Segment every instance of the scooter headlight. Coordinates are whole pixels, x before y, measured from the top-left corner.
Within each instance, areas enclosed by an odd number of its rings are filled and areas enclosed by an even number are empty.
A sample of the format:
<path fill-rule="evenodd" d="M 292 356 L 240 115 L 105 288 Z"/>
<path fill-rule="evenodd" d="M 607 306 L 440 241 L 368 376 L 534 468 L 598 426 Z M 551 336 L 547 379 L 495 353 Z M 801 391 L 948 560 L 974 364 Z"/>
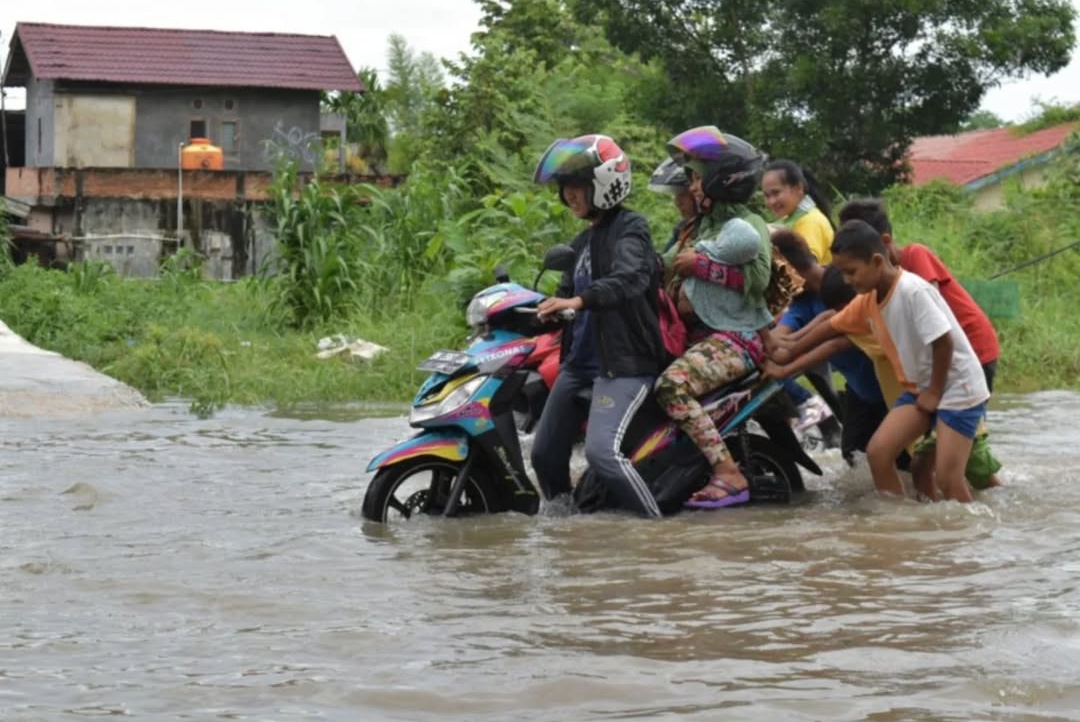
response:
<path fill-rule="evenodd" d="M 410 425 L 416 425 L 442 416 L 450 413 L 465 405 L 473 395 L 488 379 L 489 375 L 481 375 L 475 377 L 453 390 L 444 398 L 431 403 L 415 406 L 410 410 L 409 421 Z"/>
<path fill-rule="evenodd" d="M 477 327 L 486 323 L 488 310 L 494 305 L 504 299 L 507 294 L 506 290 L 485 295 L 478 295 L 473 297 L 468 306 L 466 312 L 466 322 L 471 327 Z"/>

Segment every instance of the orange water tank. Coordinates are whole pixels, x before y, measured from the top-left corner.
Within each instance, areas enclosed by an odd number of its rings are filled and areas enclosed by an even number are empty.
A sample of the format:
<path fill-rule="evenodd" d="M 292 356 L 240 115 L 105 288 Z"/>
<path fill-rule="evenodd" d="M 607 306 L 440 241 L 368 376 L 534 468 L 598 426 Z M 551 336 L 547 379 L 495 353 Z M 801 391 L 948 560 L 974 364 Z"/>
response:
<path fill-rule="evenodd" d="M 181 167 L 186 170 L 223 170 L 223 152 L 220 148 L 211 144 L 208 138 L 192 138 L 188 145 L 184 146 L 181 152 Z"/>

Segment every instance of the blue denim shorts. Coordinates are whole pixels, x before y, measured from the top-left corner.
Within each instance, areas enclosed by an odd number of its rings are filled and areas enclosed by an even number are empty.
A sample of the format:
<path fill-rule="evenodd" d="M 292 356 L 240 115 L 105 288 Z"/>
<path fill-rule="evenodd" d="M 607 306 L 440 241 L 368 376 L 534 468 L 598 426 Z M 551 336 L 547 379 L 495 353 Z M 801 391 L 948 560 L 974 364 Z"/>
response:
<path fill-rule="evenodd" d="M 980 423 L 986 415 L 986 403 L 984 402 L 968 409 L 958 410 L 949 410 L 941 409 L 930 415 L 930 424 L 931 430 L 935 427 L 938 419 L 947 426 L 970 439 L 974 439 Z M 894 408 L 907 405 L 915 405 L 917 396 L 910 392 L 903 392 L 896 402 Z"/>

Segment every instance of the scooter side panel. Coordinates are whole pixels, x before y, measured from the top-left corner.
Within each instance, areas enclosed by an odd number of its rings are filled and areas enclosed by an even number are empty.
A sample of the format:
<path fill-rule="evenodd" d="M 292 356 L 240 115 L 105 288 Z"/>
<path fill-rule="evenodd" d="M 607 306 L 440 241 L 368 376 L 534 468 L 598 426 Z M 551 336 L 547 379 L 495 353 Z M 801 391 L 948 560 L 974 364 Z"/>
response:
<path fill-rule="evenodd" d="M 721 435 L 726 435 L 750 418 L 765 402 L 781 389 L 780 383 L 773 379 L 760 387 L 748 403 L 727 421 L 720 430 Z"/>
<path fill-rule="evenodd" d="M 375 457 L 366 468 L 368 472 L 399 463 L 408 459 L 423 456 L 434 456 L 452 461 L 464 461 L 469 451 L 468 438 L 463 431 L 453 430 L 435 430 L 433 431 L 424 431 L 406 440 L 399 443 Z"/>

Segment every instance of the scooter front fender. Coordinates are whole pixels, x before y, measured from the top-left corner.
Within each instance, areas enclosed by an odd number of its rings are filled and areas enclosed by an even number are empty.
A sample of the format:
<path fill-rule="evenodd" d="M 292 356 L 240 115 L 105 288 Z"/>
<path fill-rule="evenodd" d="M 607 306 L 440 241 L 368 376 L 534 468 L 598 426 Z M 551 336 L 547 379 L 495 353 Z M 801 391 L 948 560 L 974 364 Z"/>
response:
<path fill-rule="evenodd" d="M 425 430 L 412 437 L 397 444 L 376 456 L 370 463 L 366 470 L 370 472 L 396 464 L 408 459 L 420 456 L 434 456 L 453 461 L 465 461 L 469 452 L 469 438 L 464 431 L 457 429 L 440 429 L 436 430 Z"/>

